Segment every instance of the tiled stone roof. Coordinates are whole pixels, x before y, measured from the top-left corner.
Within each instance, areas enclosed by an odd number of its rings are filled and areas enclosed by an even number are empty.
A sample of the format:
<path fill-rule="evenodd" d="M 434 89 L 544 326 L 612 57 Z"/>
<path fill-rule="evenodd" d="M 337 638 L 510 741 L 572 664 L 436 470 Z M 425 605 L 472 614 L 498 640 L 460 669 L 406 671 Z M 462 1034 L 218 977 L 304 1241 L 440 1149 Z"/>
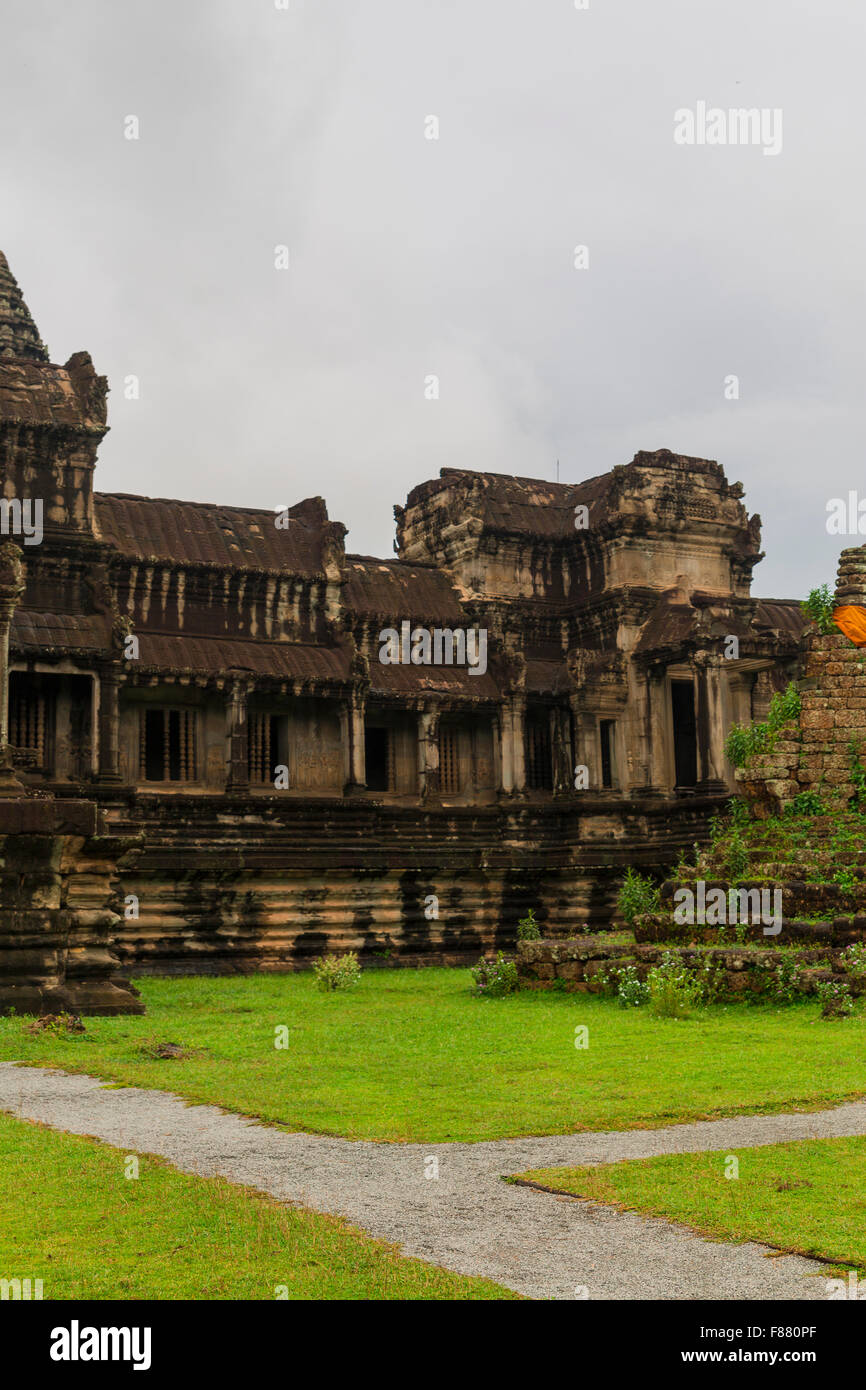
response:
<path fill-rule="evenodd" d="M 323 566 L 322 543 L 332 526 L 325 517 L 318 525 L 314 519 L 292 517 L 286 530 L 275 526 L 275 512 L 134 495 L 94 494 L 97 527 L 101 537 L 116 547 L 124 556 L 140 561 L 150 560 L 308 574 L 321 574 Z"/>

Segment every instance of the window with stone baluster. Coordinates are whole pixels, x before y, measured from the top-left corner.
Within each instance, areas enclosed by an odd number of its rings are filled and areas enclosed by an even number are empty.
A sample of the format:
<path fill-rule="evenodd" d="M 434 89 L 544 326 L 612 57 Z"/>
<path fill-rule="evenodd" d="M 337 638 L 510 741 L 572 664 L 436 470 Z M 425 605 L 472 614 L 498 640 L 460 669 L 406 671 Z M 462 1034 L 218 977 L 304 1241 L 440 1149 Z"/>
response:
<path fill-rule="evenodd" d="M 150 782 L 191 782 L 197 780 L 197 741 L 196 710 L 188 708 L 150 707 L 140 711 L 140 780 Z"/>

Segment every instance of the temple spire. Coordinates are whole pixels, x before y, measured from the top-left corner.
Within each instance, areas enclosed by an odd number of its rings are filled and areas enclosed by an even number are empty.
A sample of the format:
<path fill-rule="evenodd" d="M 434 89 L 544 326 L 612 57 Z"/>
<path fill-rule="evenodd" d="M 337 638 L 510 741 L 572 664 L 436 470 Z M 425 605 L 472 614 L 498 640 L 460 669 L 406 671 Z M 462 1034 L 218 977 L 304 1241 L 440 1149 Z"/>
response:
<path fill-rule="evenodd" d="M 5 255 L 0 250 L 0 360 L 25 361 L 47 363 L 50 359 L 16 281 L 11 272 Z"/>

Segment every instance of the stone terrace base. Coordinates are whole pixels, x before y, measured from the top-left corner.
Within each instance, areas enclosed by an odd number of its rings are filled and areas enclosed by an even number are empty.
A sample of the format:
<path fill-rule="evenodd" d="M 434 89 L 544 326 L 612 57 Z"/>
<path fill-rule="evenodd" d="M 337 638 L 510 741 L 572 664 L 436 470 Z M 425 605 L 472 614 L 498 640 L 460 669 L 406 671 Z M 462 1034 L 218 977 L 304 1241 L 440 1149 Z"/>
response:
<path fill-rule="evenodd" d="M 338 800 L 255 796 L 212 797 L 99 792 L 110 826 L 117 834 L 141 834 L 144 844 L 123 874 L 123 891 L 139 899 L 139 917 L 123 921 L 114 942 L 122 967 L 137 976 L 292 971 L 326 951 L 358 951 L 365 965 L 474 964 L 482 954 L 514 948 L 519 920 L 532 908 L 538 920 L 567 935 L 588 923 L 593 931 L 605 931 L 614 916 L 620 880 L 629 864 L 648 870 L 674 865 L 681 851 L 707 839 L 707 821 L 723 798 L 644 799 L 639 802 L 586 793 L 538 804 L 525 801 L 481 807 L 399 806 L 362 797 Z"/>
<path fill-rule="evenodd" d="M 779 950 L 748 946 L 705 948 L 682 946 L 660 946 L 631 943 L 614 944 L 605 938 L 587 936 L 581 939 L 562 941 L 545 940 L 522 942 L 518 946 L 517 965 L 521 988 L 539 989 L 563 988 L 569 992 L 602 993 L 604 988 L 597 977 L 610 968 L 633 965 L 641 979 L 670 952 L 692 970 L 708 963 L 719 972 L 719 999 L 734 999 L 747 995 L 759 996 L 766 991 L 773 972 L 784 957 Z M 859 980 L 844 971 L 840 962 L 841 949 L 819 946 L 797 952 L 797 961 L 805 967 L 797 986 L 804 995 L 814 993 L 817 984 L 827 979 L 847 983 L 853 996 L 866 992 L 866 980 Z"/>
<path fill-rule="evenodd" d="M 128 837 L 101 835 L 97 805 L 84 801 L 56 802 L 49 798 L 24 797 L 0 799 L 0 1013 L 40 1014 L 64 1012 L 89 1015 L 142 1014 L 145 1008 L 131 983 L 120 976 L 118 962 L 110 941 L 120 918 L 111 905 L 119 860 L 137 841 Z"/>

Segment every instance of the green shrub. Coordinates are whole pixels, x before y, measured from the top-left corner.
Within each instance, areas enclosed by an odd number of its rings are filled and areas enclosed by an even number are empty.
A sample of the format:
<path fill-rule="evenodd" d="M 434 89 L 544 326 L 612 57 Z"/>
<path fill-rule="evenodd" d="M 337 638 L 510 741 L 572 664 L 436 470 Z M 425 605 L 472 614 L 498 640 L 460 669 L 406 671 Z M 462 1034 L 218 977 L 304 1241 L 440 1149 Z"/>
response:
<path fill-rule="evenodd" d="M 618 909 L 626 922 L 631 928 L 637 916 L 657 911 L 659 907 L 659 889 L 654 883 L 651 877 L 642 875 L 630 867 L 620 888 L 618 898 Z"/>
<path fill-rule="evenodd" d="M 854 792 L 849 803 L 852 808 L 859 811 L 866 810 L 866 769 L 861 762 L 860 746 L 855 736 L 848 743 L 850 776 L 854 786 Z"/>
<path fill-rule="evenodd" d="M 639 1007 L 647 1003 L 649 996 L 649 989 L 647 984 L 639 978 L 635 965 L 628 965 L 619 969 L 616 973 L 616 995 L 620 1006 L 624 1008 Z"/>
<path fill-rule="evenodd" d="M 527 915 L 518 922 L 517 933 L 518 940 L 524 941 L 541 939 L 541 932 L 540 927 L 535 918 L 533 909 L 529 908 Z"/>
<path fill-rule="evenodd" d="M 811 590 L 806 600 L 799 605 L 805 617 L 815 624 L 821 634 L 826 635 L 839 631 L 832 621 L 832 614 L 836 606 L 834 597 L 828 584 L 824 584 L 818 588 Z"/>
<path fill-rule="evenodd" d="M 858 942 L 849 946 L 841 955 L 841 962 L 843 967 L 848 973 L 856 978 L 866 977 L 866 944 Z"/>
<path fill-rule="evenodd" d="M 826 814 L 826 808 L 819 794 L 813 790 L 807 790 L 799 793 L 785 808 L 784 815 L 790 817 L 807 816 L 811 817 Z"/>
<path fill-rule="evenodd" d="M 800 979 L 803 967 L 793 956 L 787 955 L 782 957 L 781 962 L 774 966 L 772 962 L 756 961 L 757 968 L 771 972 L 768 982 L 767 995 L 777 1003 L 789 1003 L 801 997 L 803 992 Z"/>
<path fill-rule="evenodd" d="M 476 966 L 471 969 L 475 993 L 490 997 L 499 997 L 518 991 L 519 981 L 515 960 L 507 959 L 500 950 L 494 962 L 481 958 Z"/>
<path fill-rule="evenodd" d="M 790 682 L 784 692 L 777 692 L 773 695 L 766 720 L 749 726 L 733 725 L 729 733 L 725 748 L 726 755 L 735 767 L 743 767 L 751 756 L 771 751 L 782 727 L 789 721 L 798 717 L 801 709 L 800 696 L 794 683 Z"/>
<path fill-rule="evenodd" d="M 845 982 L 829 981 L 819 981 L 816 985 L 816 991 L 821 1007 L 821 1017 L 827 1018 L 849 1016 L 853 1010 L 854 1003 L 849 986 Z"/>
<path fill-rule="evenodd" d="M 672 953 L 667 953 L 659 964 L 650 971 L 647 977 L 650 1011 L 660 1017 L 683 1019 L 689 1017 L 694 1009 L 703 999 L 703 986 L 696 973 L 687 967 Z"/>
<path fill-rule="evenodd" d="M 342 955 L 334 954 L 325 955 L 313 961 L 313 970 L 318 988 L 327 992 L 350 988 L 360 982 L 361 968 L 356 952 L 348 952 Z"/>
<path fill-rule="evenodd" d="M 850 867 L 842 867 L 834 872 L 833 876 L 831 881 L 840 888 L 843 894 L 850 895 L 854 895 L 861 882 Z"/>
<path fill-rule="evenodd" d="M 727 878 L 731 883 L 735 883 L 746 874 L 750 860 L 749 853 L 738 824 L 731 830 L 725 865 Z"/>

